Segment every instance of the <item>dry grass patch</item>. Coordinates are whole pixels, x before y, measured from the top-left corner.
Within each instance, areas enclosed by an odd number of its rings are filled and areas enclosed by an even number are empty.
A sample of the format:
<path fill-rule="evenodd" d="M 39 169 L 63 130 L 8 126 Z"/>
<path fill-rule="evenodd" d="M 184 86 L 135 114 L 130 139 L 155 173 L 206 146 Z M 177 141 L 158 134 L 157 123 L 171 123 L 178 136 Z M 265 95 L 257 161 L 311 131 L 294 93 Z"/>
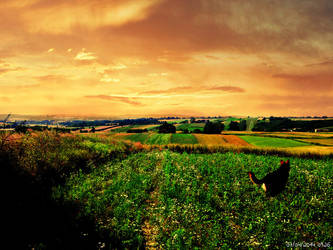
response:
<path fill-rule="evenodd" d="M 193 134 L 197 139 L 199 144 L 208 145 L 223 145 L 227 144 L 227 142 L 224 138 L 223 135 L 207 134 Z"/>
<path fill-rule="evenodd" d="M 244 140 L 237 136 L 233 135 L 223 135 L 223 138 L 228 142 L 226 143 L 238 146 L 249 146 L 250 144 Z"/>
<path fill-rule="evenodd" d="M 328 138 L 326 139 L 302 139 L 301 141 L 305 142 L 312 143 L 320 144 L 326 146 L 333 146 L 333 138 Z"/>

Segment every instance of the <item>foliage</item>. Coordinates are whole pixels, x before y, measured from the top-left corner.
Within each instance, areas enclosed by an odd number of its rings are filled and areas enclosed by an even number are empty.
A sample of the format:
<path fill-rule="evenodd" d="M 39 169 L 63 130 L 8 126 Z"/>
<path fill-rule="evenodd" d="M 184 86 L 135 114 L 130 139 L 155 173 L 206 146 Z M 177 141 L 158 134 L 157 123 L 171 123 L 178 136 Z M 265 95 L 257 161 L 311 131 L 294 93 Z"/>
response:
<path fill-rule="evenodd" d="M 332 178 L 331 165 L 330 161 L 316 161 L 291 158 L 292 167 L 288 185 L 286 190 L 275 198 L 266 198 L 250 181 L 246 172 L 252 170 L 262 176 L 276 168 L 280 159 L 273 156 L 259 156 L 233 153 L 208 155 L 192 154 L 178 154 L 166 152 L 161 183 L 159 190 L 159 210 L 155 222 L 159 229 L 159 238 L 162 248 L 192 249 L 196 247 L 205 249 L 250 247 L 257 248 L 274 248 L 284 246 L 285 241 L 310 242 L 329 242 L 332 231 L 328 223 L 333 204 L 332 200 L 333 194 L 330 187 Z"/>
<path fill-rule="evenodd" d="M 239 131 L 240 129 L 240 124 L 239 123 L 235 121 L 231 121 L 229 125 L 229 130 L 234 131 Z"/>
<path fill-rule="evenodd" d="M 144 133 L 149 131 L 146 129 L 130 129 L 126 131 L 128 132 L 126 133 Z"/>
<path fill-rule="evenodd" d="M 197 144 L 198 142 L 198 141 L 194 135 L 190 134 L 172 134 L 171 139 L 171 143 L 176 144 Z"/>
<path fill-rule="evenodd" d="M 249 143 L 256 146 L 265 147 L 291 147 L 308 146 L 309 144 L 307 143 L 293 140 L 281 138 L 266 137 L 256 136 L 238 136 L 243 139 Z"/>
<path fill-rule="evenodd" d="M 205 125 L 203 131 L 206 134 L 220 134 L 223 129 L 224 129 L 224 125 L 222 123 L 218 122 L 213 122 L 208 121 Z"/>
<path fill-rule="evenodd" d="M 175 133 L 176 131 L 176 127 L 172 124 L 165 122 L 158 128 L 158 133 Z"/>
<path fill-rule="evenodd" d="M 205 127 L 205 123 L 187 123 L 185 124 L 179 124 L 181 125 L 177 126 L 177 130 L 180 131 L 184 131 L 186 130 L 190 132 L 191 133 L 201 133 L 203 130 L 204 125 Z"/>
<path fill-rule="evenodd" d="M 158 145 L 177 140 L 192 138 L 190 134 L 134 134 L 129 136 L 148 136 L 141 139 L 154 145 L 147 146 L 137 142 L 132 145 L 94 134 L 83 136 L 66 135 L 46 131 L 41 133 L 21 135 L 0 134 L 0 161 L 3 177 L 1 190 L 5 190 L 2 197 L 5 211 L 0 219 L 9 236 L 14 235 L 14 239 L 4 238 L 14 248 L 101 249 L 144 248 L 147 238 L 144 228 L 147 224 L 156 229 L 155 238 L 159 247 L 170 249 L 189 249 L 200 248 L 204 249 L 227 248 L 276 248 L 285 246 L 285 242 L 329 242 L 333 233 L 330 221 L 333 206 L 332 179 L 332 155 L 300 154 L 285 149 L 244 147 L 209 146 L 188 144 Z M 267 198 L 262 191 L 251 183 L 246 173 L 253 170 L 259 178 L 278 167 L 281 156 L 288 156 L 291 163 L 291 171 L 286 190 L 274 198 Z"/>

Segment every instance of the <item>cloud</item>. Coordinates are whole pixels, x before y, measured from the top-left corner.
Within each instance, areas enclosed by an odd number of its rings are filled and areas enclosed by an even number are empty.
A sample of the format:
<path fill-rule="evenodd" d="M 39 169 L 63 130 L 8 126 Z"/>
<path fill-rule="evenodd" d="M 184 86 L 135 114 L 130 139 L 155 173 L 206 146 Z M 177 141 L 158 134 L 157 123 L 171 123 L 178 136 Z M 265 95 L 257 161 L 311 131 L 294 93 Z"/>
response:
<path fill-rule="evenodd" d="M 138 1 L 128 0 L 116 0 L 112 1 L 104 0 L 89 0 L 73 1 L 56 0 L 52 1 L 41 1 L 29 6 L 20 6 L 25 9 L 22 15 L 25 22 L 26 22 L 30 32 L 42 32 L 59 34 L 71 32 L 74 27 L 83 27 L 86 29 L 94 29 L 103 26 L 118 26 L 127 23 L 144 19 L 148 15 L 150 8 L 161 1 L 158 0 L 142 0 Z"/>
<path fill-rule="evenodd" d="M 328 59 L 330 60 L 326 60 L 321 62 L 310 64 L 305 65 L 306 67 L 321 66 L 333 66 L 333 59 Z"/>
<path fill-rule="evenodd" d="M 105 82 L 109 83 L 112 82 L 117 83 L 115 82 L 120 82 L 120 79 L 116 78 L 109 77 L 106 73 L 103 77 L 103 78 L 100 79 L 101 82 Z"/>
<path fill-rule="evenodd" d="M 282 89 L 286 90 L 299 91 L 311 93 L 325 93 L 333 91 L 333 72 L 327 72 L 329 73 L 323 72 L 324 73 L 318 72 L 320 73 L 295 74 L 279 74 L 273 75 L 273 79 L 274 78 L 282 79 L 282 82 L 278 85 L 280 85 Z"/>
<path fill-rule="evenodd" d="M 160 90 L 151 90 L 140 93 L 141 95 L 150 94 L 166 94 L 170 95 L 185 94 L 193 94 L 207 92 L 211 92 L 216 93 L 220 92 L 239 93 L 245 92 L 245 90 L 239 87 L 231 86 L 181 86 L 183 87 L 168 88 L 170 89 Z"/>
<path fill-rule="evenodd" d="M 6 96 L 0 96 L 0 101 L 3 102 L 10 102 L 11 100 L 12 99 Z"/>
<path fill-rule="evenodd" d="M 89 61 L 97 59 L 97 56 L 96 58 L 95 53 L 91 52 L 86 52 L 85 49 L 81 49 L 83 50 L 80 52 L 75 56 L 74 60 L 83 61 Z"/>
<path fill-rule="evenodd" d="M 41 82 L 62 82 L 66 80 L 67 80 L 66 76 L 62 75 L 45 75 L 41 76 L 37 76 L 33 78 Z"/>
<path fill-rule="evenodd" d="M 257 99 L 256 103 L 253 108 L 261 111 L 267 114 L 290 115 L 325 115 L 330 114 L 333 107 L 333 95 L 310 95 L 306 96 L 302 95 L 291 95 L 287 96 L 281 95 L 265 95 L 263 96 L 253 96 L 252 98 Z M 317 108 L 320 107 L 320 109 Z"/>
<path fill-rule="evenodd" d="M 22 67 L 10 67 L 12 68 L 5 67 L 7 66 L 11 66 L 6 64 L 4 65 L 6 66 L 2 68 L 0 64 L 0 75 L 3 74 L 10 72 L 20 71 L 22 70 L 26 70 Z"/>
<path fill-rule="evenodd" d="M 217 86 L 213 87 L 207 88 L 207 90 L 212 91 L 223 91 L 233 93 L 241 93 L 246 91 L 242 88 L 233 86 Z"/>
<path fill-rule="evenodd" d="M 85 98 L 90 98 L 106 100 L 116 102 L 120 102 L 132 105 L 143 105 L 143 104 L 137 101 L 135 101 L 139 98 L 131 97 L 121 96 L 103 95 L 93 95 L 89 96 L 85 96 Z"/>

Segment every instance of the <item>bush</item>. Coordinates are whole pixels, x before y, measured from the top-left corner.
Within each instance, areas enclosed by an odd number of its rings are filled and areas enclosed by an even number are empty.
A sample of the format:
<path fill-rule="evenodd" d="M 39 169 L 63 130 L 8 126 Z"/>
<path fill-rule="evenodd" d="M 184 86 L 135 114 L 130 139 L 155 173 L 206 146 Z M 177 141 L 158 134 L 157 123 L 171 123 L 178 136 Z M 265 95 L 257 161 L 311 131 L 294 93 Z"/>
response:
<path fill-rule="evenodd" d="M 224 129 L 224 125 L 219 122 L 212 122 L 208 121 L 205 125 L 203 133 L 204 132 L 206 134 L 220 134 L 223 129 Z"/>
<path fill-rule="evenodd" d="M 240 130 L 240 126 L 238 122 L 234 121 L 231 121 L 229 126 L 229 130 L 234 131 L 239 131 Z"/>
<path fill-rule="evenodd" d="M 175 133 L 176 131 L 176 127 L 172 124 L 170 124 L 166 122 L 165 122 L 159 127 L 159 131 L 157 132 L 162 133 Z"/>

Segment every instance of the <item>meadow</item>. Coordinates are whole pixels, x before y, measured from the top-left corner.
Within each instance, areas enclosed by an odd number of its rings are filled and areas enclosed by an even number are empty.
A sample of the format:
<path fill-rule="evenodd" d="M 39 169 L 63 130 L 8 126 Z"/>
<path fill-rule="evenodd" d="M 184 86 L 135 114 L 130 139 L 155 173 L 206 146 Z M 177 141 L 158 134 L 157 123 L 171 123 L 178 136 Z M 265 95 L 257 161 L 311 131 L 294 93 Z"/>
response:
<path fill-rule="evenodd" d="M 312 242 L 316 244 L 331 242 L 333 234 L 331 217 L 333 213 L 332 168 L 333 155 L 314 152 L 310 154 L 295 153 L 289 149 L 279 149 L 248 147 L 211 146 L 195 143 L 193 134 L 166 134 L 162 136 L 151 133 L 127 135 L 136 137 L 137 141 L 115 139 L 112 135 L 65 135 L 49 132 L 14 136 L 1 135 L 0 150 L 4 176 L 3 189 L 7 191 L 4 196 L 5 211 L 2 215 L 3 226 L 8 229 L 4 238 L 12 247 L 31 248 L 60 248 L 101 249 L 157 247 L 164 249 L 186 249 L 201 248 L 205 249 L 228 248 L 286 248 L 286 242 Z M 259 178 L 278 167 L 280 159 L 286 159 L 290 159 L 291 165 L 290 177 L 286 189 L 274 198 L 267 197 L 262 190 L 251 183 L 247 175 L 247 171 L 254 171 Z M 163 144 L 173 140 L 173 142 L 188 140 L 189 144 Z M 15 241 L 9 235 L 21 240 Z"/>
<path fill-rule="evenodd" d="M 306 146 L 311 145 L 307 143 L 283 138 L 266 137 L 256 136 L 249 136 L 243 135 L 245 136 L 238 136 L 243 139 L 249 143 L 255 146 L 264 147 L 293 147 Z"/>

